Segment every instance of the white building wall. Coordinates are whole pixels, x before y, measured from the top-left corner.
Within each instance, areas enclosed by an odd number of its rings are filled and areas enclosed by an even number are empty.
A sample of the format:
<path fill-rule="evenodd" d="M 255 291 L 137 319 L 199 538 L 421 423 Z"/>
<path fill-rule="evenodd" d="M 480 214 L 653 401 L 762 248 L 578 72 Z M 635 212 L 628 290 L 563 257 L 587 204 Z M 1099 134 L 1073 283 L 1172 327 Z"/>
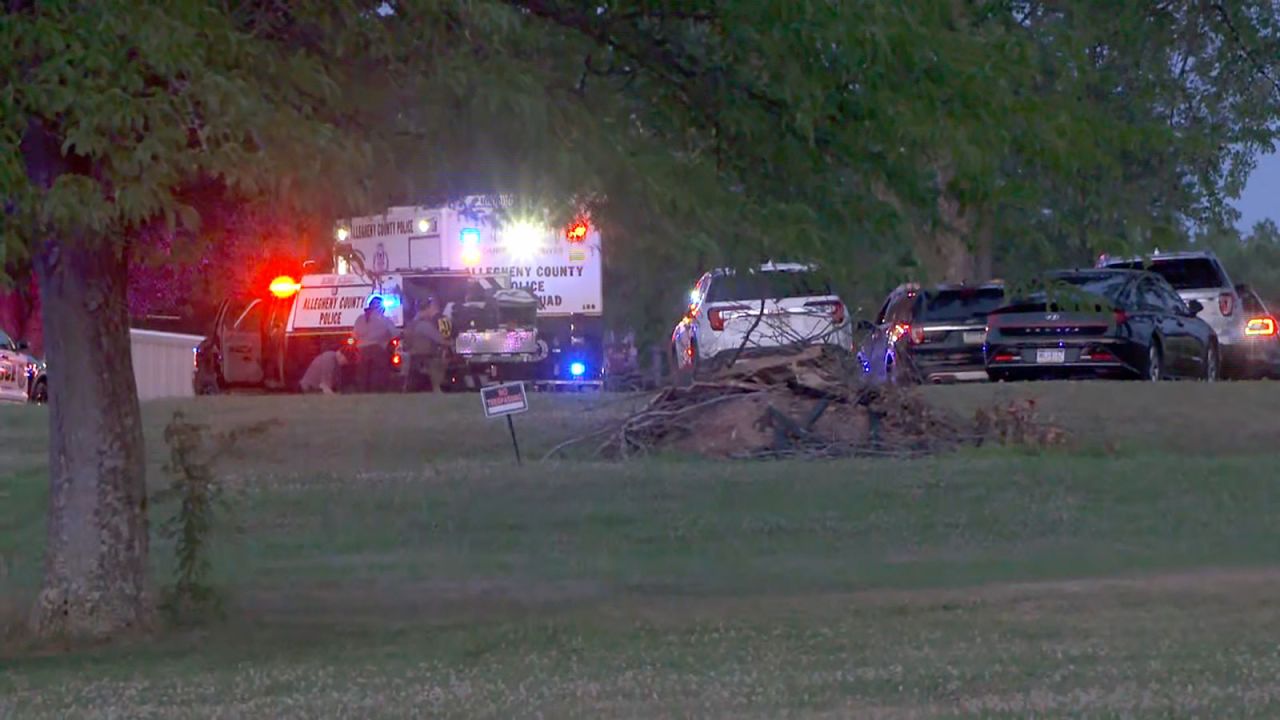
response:
<path fill-rule="evenodd" d="M 194 395 L 192 380 L 195 348 L 204 338 L 193 335 L 131 329 L 131 348 L 134 373 L 140 401 L 144 401 L 161 398 L 190 397 Z"/>

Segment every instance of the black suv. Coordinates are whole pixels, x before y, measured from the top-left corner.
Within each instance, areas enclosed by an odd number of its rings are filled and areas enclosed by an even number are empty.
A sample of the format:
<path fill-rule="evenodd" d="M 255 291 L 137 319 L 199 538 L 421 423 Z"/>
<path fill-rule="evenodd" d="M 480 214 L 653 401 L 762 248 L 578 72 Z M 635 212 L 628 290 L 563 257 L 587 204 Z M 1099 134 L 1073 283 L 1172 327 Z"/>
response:
<path fill-rule="evenodd" d="M 988 380 L 983 353 L 987 314 L 1002 304 L 1005 297 L 1004 287 L 997 282 L 976 286 L 946 285 L 924 290 L 914 285 L 902 285 L 887 298 L 876 319 L 871 336 L 859 354 L 865 371 L 875 379 L 897 382 L 919 382 L 944 383 Z"/>

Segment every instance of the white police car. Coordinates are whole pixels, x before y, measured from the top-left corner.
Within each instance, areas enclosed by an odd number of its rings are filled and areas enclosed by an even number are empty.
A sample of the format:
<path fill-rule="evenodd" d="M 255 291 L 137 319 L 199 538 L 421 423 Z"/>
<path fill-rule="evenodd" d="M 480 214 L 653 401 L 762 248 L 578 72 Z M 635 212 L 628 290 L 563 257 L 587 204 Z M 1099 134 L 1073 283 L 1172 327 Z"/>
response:
<path fill-rule="evenodd" d="M 727 268 L 714 270 L 703 275 L 690 292 L 688 310 L 673 329 L 671 344 L 672 363 L 677 375 L 689 375 L 729 357 L 768 354 L 787 348 L 819 345 L 832 346 L 848 351 L 852 345 L 852 331 L 844 303 L 814 265 L 800 263 L 767 263 L 741 274 Z"/>

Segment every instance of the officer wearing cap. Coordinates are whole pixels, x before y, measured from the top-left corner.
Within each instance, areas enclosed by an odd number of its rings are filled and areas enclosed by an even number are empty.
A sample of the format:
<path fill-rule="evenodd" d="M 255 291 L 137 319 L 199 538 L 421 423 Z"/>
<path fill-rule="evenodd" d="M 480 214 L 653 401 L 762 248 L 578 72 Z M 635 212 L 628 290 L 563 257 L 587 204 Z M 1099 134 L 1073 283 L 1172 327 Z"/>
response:
<path fill-rule="evenodd" d="M 357 369 L 357 388 L 362 392 L 380 392 L 385 390 L 389 383 L 390 366 L 391 362 L 390 345 L 396 334 L 396 326 L 385 314 L 382 298 L 374 295 L 369 301 L 363 314 L 356 319 L 352 332 L 354 343 L 359 354 Z"/>

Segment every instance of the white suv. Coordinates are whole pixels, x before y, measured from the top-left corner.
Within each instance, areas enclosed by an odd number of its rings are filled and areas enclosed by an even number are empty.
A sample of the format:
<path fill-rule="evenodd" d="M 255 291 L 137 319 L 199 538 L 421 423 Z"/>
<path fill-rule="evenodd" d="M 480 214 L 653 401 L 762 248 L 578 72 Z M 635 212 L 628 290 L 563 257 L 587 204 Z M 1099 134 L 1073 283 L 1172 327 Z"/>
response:
<path fill-rule="evenodd" d="M 844 304 L 813 265 L 790 263 L 769 263 L 743 274 L 722 268 L 704 274 L 690 292 L 688 311 L 674 328 L 671 343 L 673 367 L 677 373 L 687 374 L 740 355 L 746 357 L 813 345 L 826 345 L 848 350 L 852 347 L 852 327 Z"/>

